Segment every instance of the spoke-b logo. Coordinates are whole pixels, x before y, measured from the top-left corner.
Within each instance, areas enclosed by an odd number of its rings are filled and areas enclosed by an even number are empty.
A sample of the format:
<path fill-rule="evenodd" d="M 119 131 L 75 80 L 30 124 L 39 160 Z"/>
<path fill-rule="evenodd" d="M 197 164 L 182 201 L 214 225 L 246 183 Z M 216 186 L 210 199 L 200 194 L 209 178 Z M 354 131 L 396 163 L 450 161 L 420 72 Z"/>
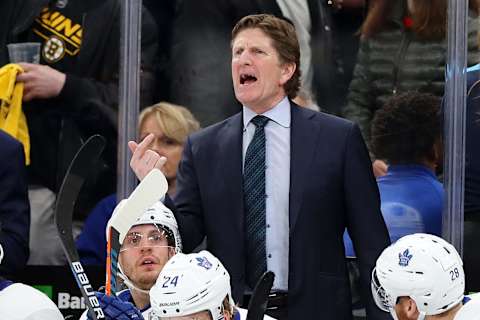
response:
<path fill-rule="evenodd" d="M 65 46 L 64 41 L 63 41 L 57 37 L 53 36 L 46 41 L 46 42 L 43 49 L 43 56 L 45 60 L 49 63 L 53 63 L 58 61 L 64 57 L 65 53 Z"/>

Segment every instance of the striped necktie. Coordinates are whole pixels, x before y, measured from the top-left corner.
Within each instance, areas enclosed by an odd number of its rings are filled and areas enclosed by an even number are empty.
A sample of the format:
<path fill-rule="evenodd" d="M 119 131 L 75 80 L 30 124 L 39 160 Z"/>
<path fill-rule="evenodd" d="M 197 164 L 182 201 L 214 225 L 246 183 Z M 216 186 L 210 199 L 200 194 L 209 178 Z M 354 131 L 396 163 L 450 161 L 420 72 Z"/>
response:
<path fill-rule="evenodd" d="M 267 269 L 266 254 L 266 203 L 265 180 L 265 156 L 266 152 L 264 127 L 268 123 L 269 118 L 262 116 L 256 116 L 251 121 L 256 127 L 254 135 L 248 147 L 245 155 L 243 185 L 244 189 L 244 201 L 246 213 L 246 241 L 247 257 L 246 261 L 247 283 L 252 290 L 255 286 L 256 282 Z"/>

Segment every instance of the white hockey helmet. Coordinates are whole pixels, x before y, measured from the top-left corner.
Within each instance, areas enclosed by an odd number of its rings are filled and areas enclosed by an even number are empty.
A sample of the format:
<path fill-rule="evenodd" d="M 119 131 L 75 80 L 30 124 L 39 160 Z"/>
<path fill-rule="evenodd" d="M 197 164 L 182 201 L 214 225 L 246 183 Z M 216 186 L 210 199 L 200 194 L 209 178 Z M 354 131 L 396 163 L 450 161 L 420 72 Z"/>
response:
<path fill-rule="evenodd" d="M 132 226 L 135 226 L 149 224 L 154 224 L 163 229 L 166 233 L 168 241 L 169 246 L 174 247 L 177 253 L 182 251 L 182 244 L 177 222 L 172 212 L 169 208 L 164 205 L 162 201 L 157 201 L 154 205 L 147 209 L 143 215 L 138 218 Z"/>
<path fill-rule="evenodd" d="M 167 207 L 161 201 L 157 201 L 155 204 L 150 207 L 133 223 L 131 227 L 139 225 L 154 224 L 163 229 L 166 233 L 168 241 L 169 246 L 174 247 L 176 252 L 182 252 L 182 243 L 178 228 L 177 222 L 171 210 Z M 116 213 L 116 212 L 122 208 L 128 200 L 124 199 L 117 205 L 112 215 L 112 218 Z M 110 220 L 107 224 L 106 233 L 108 240 L 108 233 L 110 225 Z"/>
<path fill-rule="evenodd" d="M 374 299 L 378 307 L 386 312 L 390 312 L 393 318 L 397 319 L 394 307 L 400 297 L 409 297 L 415 301 L 419 312 L 419 319 L 423 319 L 427 315 L 436 315 L 447 311 L 462 301 L 464 296 L 465 280 L 462 260 L 454 247 L 443 239 L 433 235 L 418 233 L 405 236 L 384 250 L 377 260 L 375 269 L 373 270 L 371 287 Z"/>
<path fill-rule="evenodd" d="M 209 252 L 204 250 L 198 253 L 186 254 L 178 254 L 172 257 L 163 268 L 155 284 L 150 291 L 150 301 L 153 311 L 155 317 L 169 317 L 186 316 L 204 311 L 209 311 L 213 320 L 224 319 L 224 314 L 223 300 L 228 297 L 232 309 L 234 304 L 231 297 L 230 278 L 229 274 L 220 261 Z M 226 310 L 231 313 L 233 310 Z"/>

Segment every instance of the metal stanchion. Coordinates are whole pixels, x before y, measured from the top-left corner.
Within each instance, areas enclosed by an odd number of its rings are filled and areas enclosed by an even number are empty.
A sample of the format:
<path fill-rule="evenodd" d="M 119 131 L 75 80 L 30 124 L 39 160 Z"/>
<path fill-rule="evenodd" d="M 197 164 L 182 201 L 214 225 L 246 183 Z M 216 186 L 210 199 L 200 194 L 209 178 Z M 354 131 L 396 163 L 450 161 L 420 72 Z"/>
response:
<path fill-rule="evenodd" d="M 119 100 L 118 152 L 117 181 L 117 198 L 122 199 L 128 196 L 136 186 L 137 182 L 136 178 L 129 166 L 130 154 L 127 143 L 130 140 L 135 140 L 136 136 L 140 99 L 140 69 L 141 41 L 141 24 L 142 0 L 122 0 L 120 55 Z"/>
<path fill-rule="evenodd" d="M 446 73 L 445 100 L 444 109 L 444 166 L 446 197 L 443 218 L 443 237 L 454 245 L 461 255 L 463 251 L 464 194 L 465 133 L 466 82 L 467 40 L 467 34 L 468 0 L 448 0 L 448 47 Z"/>

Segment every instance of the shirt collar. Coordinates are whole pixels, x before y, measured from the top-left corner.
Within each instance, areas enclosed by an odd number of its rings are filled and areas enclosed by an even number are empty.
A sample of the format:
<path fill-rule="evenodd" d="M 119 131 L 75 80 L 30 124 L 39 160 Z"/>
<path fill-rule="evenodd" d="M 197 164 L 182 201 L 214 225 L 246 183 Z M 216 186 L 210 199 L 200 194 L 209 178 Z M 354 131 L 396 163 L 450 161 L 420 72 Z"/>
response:
<path fill-rule="evenodd" d="M 290 113 L 291 108 L 290 103 L 287 97 L 284 97 L 276 106 L 264 113 L 262 115 L 267 117 L 281 126 L 285 128 L 289 128 L 291 123 L 291 111 Z M 249 108 L 243 105 L 243 121 L 244 129 L 245 131 L 247 126 L 254 117 L 259 115 L 253 111 Z"/>

